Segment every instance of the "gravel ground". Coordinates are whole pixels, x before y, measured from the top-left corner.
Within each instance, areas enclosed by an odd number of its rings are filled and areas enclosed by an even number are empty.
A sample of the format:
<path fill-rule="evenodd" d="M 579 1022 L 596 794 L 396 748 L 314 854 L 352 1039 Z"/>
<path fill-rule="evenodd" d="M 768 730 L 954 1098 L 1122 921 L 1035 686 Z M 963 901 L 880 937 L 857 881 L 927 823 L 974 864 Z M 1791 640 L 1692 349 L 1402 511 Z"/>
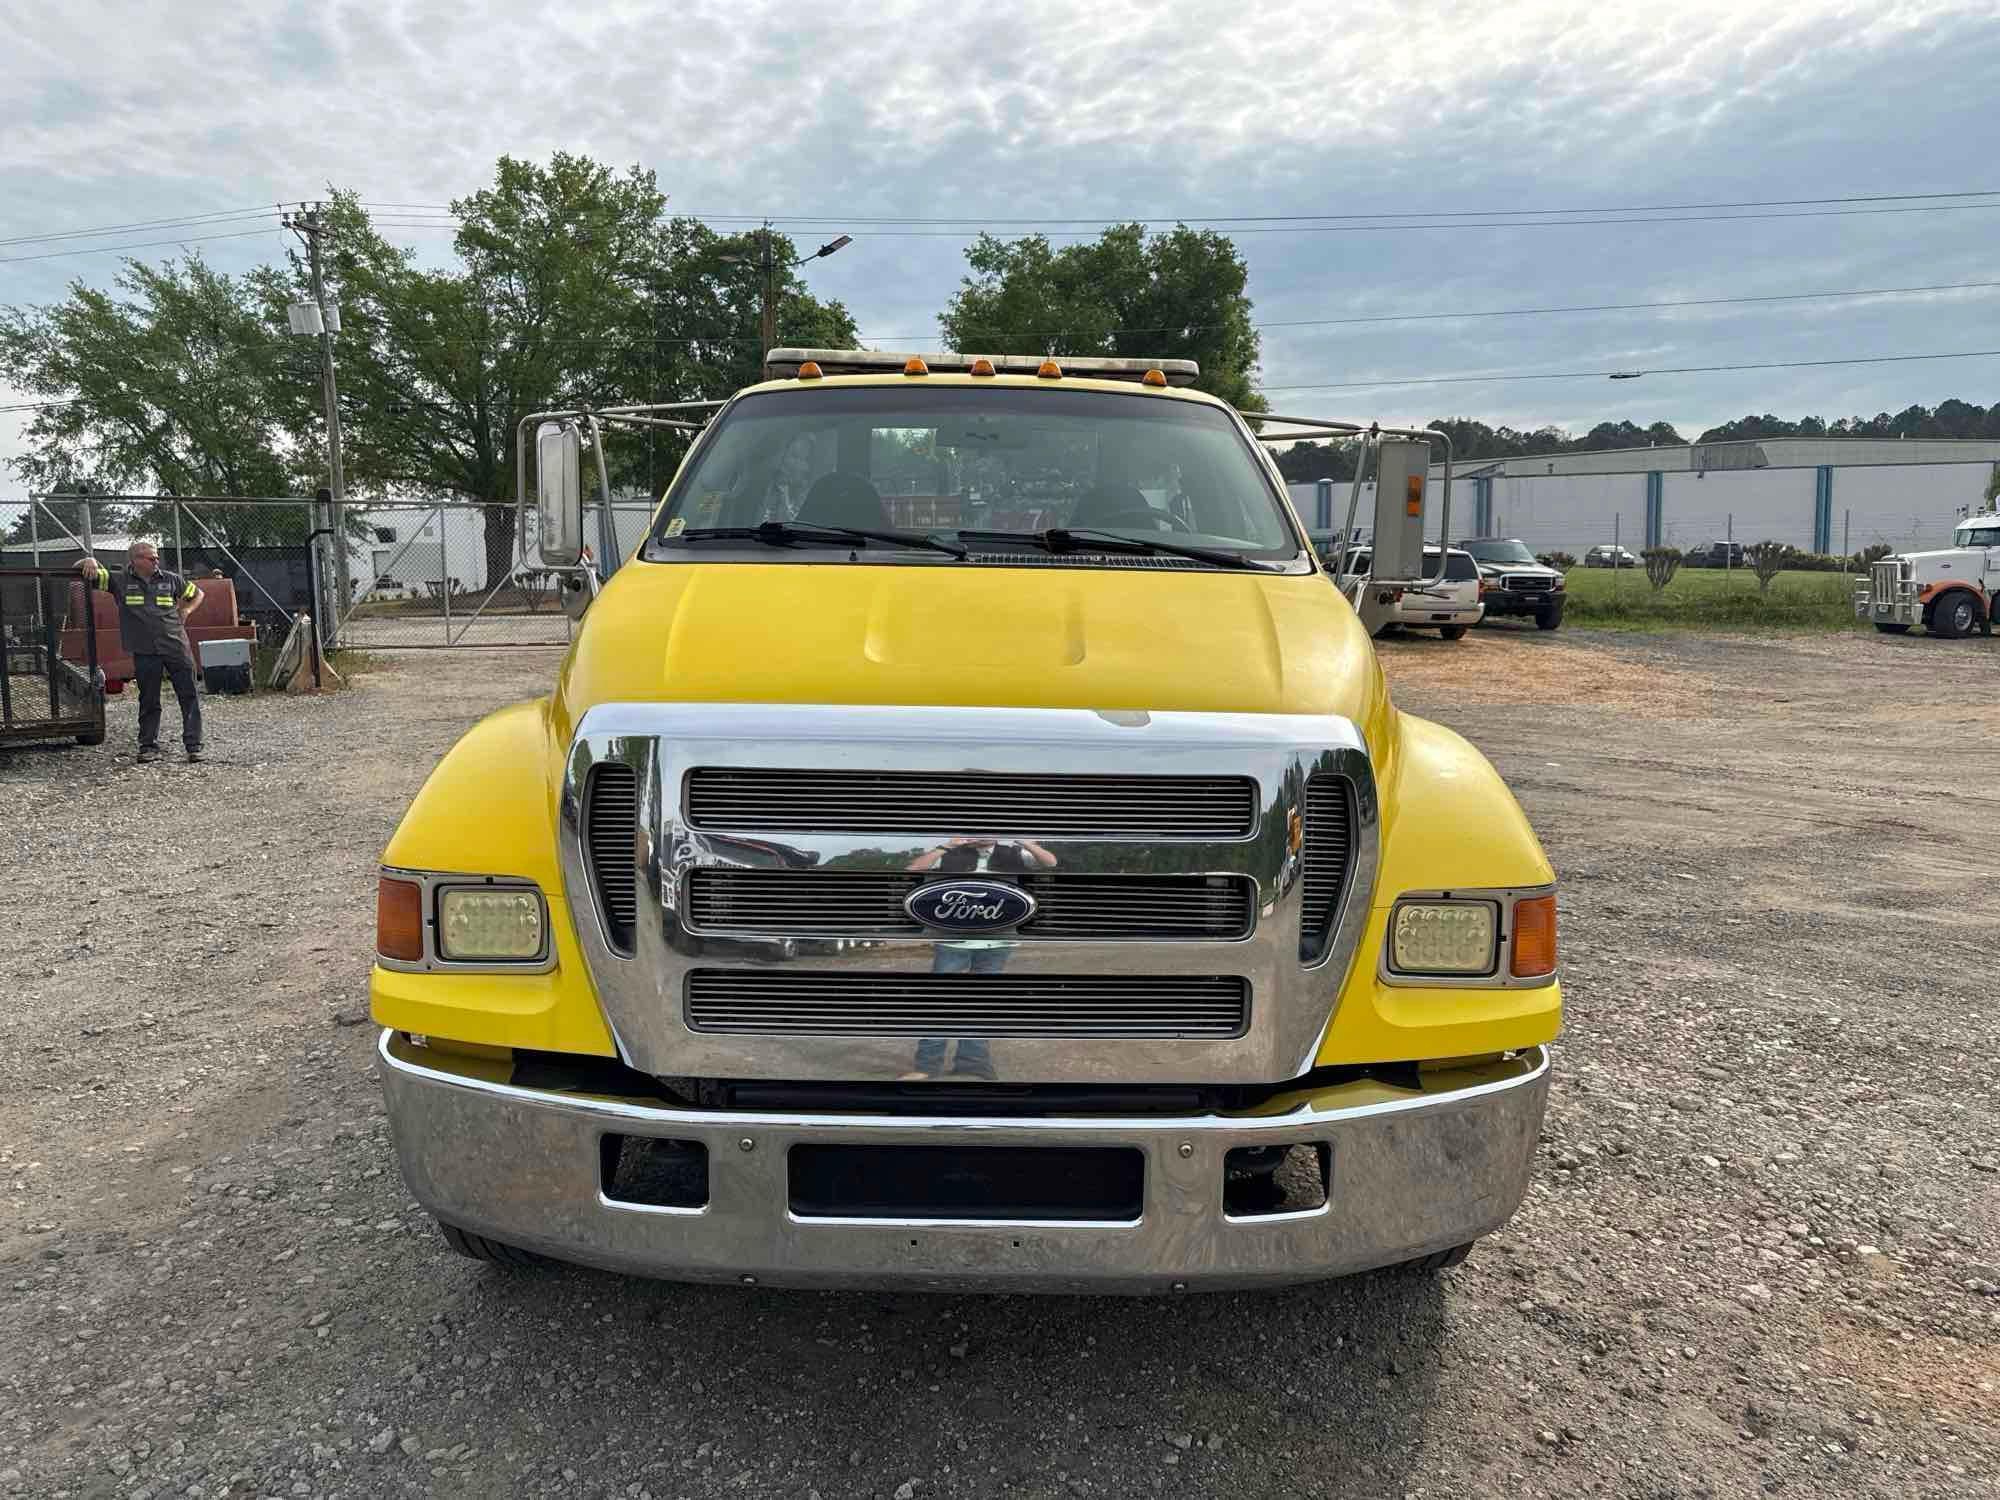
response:
<path fill-rule="evenodd" d="M 7 927 L 0 981 L 0 1496 L 503 1494 L 621 1496 L 1354 1495 L 1989 1496 L 2000 1483 L 2000 1194 L 1992 908 L 1979 894 L 2000 872 L 1991 784 L 1999 733 L 1990 644 L 1844 637 L 1773 641 L 1492 631 L 1383 643 L 1401 702 L 1468 732 L 1513 781 L 1562 873 L 1569 1015 L 1538 1179 L 1519 1218 L 1458 1269 L 1428 1280 L 1375 1275 L 1284 1293 L 1141 1301 L 767 1293 L 646 1283 L 575 1269 L 512 1276 L 451 1257 L 402 1191 L 372 1076 L 364 1004 L 374 859 L 437 754 L 483 710 L 542 688 L 555 659 L 545 651 L 423 655 L 321 700 L 212 700 L 209 762 L 133 767 L 129 697 L 103 750 L 0 752 Z"/>

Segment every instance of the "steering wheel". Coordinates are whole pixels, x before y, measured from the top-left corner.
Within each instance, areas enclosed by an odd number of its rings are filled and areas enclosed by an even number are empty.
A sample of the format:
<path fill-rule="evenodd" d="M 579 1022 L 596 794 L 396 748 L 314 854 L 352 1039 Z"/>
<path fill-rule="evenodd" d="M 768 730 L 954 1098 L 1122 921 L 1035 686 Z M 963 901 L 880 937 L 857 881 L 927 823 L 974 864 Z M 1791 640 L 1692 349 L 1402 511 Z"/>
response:
<path fill-rule="evenodd" d="M 1108 530 L 1120 525 L 1149 525 L 1150 529 L 1192 533 L 1194 529 L 1176 514 L 1149 506 L 1136 506 L 1122 509 L 1097 519 L 1087 530 Z"/>

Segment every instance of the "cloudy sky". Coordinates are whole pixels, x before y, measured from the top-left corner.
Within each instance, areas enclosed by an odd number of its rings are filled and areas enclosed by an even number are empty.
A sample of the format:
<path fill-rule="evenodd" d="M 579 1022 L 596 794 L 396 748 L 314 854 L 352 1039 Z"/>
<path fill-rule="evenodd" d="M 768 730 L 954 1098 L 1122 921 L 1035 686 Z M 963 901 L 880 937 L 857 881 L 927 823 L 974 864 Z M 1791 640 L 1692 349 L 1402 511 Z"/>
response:
<path fill-rule="evenodd" d="M 771 217 L 802 240 L 847 229 L 855 244 L 809 270 L 816 291 L 846 300 L 873 343 L 930 345 L 976 229 L 1083 231 L 1114 218 L 1234 220 L 1259 320 L 1264 330 L 1263 378 L 1276 408 L 1390 420 L 1465 415 L 1522 425 L 1671 420 L 1686 433 L 1742 412 L 1866 414 L 1945 399 L 2000 400 L 2000 358 L 1718 373 L 1525 380 L 1519 376 L 2000 349 L 2000 288 L 1629 311 L 1333 324 L 1328 320 L 2000 282 L 2000 4 L 1904 0 L 1284 4 L 1174 0 L 798 3 L 611 0 L 565 7 L 331 0 L 256 4 L 73 2 L 13 11 L 0 93 L 0 304 L 53 301 L 73 278 L 108 281 L 120 258 L 97 247 L 174 240 L 126 253 L 157 258 L 196 248 L 226 270 L 278 257 L 282 241 L 268 216 L 56 240 L 69 232 L 259 207 L 349 186 L 379 205 L 441 205 L 483 183 L 499 153 L 538 157 L 560 148 L 652 168 L 680 213 Z M 1636 208 L 1984 192 L 1992 196 L 1636 213 Z M 393 230 L 434 257 L 450 254 L 447 230 Z M 18 449 L 18 419 L 0 415 L 0 457 Z M 1397 382 L 1458 375 L 1494 378 L 1429 386 Z"/>

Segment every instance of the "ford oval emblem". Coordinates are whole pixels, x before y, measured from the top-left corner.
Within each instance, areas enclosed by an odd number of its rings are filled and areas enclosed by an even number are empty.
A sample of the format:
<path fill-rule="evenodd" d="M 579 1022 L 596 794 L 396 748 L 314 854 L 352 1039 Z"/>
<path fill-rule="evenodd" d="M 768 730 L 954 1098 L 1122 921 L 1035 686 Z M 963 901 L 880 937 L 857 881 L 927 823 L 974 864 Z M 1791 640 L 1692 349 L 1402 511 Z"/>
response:
<path fill-rule="evenodd" d="M 922 885 L 907 897 L 903 907 L 912 918 L 926 927 L 960 933 L 994 931 L 1016 927 L 1034 915 L 1037 902 L 1023 890 L 1008 884 L 974 879 L 938 881 Z"/>

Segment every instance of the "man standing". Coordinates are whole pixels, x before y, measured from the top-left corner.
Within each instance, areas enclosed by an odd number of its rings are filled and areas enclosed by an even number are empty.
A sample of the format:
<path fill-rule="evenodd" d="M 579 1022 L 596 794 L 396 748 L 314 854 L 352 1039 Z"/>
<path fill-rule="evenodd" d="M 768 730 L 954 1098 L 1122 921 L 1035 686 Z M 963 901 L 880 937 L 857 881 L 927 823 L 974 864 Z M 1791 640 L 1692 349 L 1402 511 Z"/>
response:
<path fill-rule="evenodd" d="M 93 557 L 85 556 L 77 566 L 87 589 L 111 590 L 118 601 L 121 636 L 125 650 L 133 659 L 140 700 L 138 762 L 157 761 L 163 672 L 173 685 L 183 721 L 183 741 L 189 763 L 200 761 L 203 747 L 201 709 L 196 690 L 193 656 L 184 621 L 198 606 L 202 593 L 195 584 L 160 566 L 158 551 L 150 542 L 136 541 L 129 548 L 127 568 L 116 578 Z"/>

